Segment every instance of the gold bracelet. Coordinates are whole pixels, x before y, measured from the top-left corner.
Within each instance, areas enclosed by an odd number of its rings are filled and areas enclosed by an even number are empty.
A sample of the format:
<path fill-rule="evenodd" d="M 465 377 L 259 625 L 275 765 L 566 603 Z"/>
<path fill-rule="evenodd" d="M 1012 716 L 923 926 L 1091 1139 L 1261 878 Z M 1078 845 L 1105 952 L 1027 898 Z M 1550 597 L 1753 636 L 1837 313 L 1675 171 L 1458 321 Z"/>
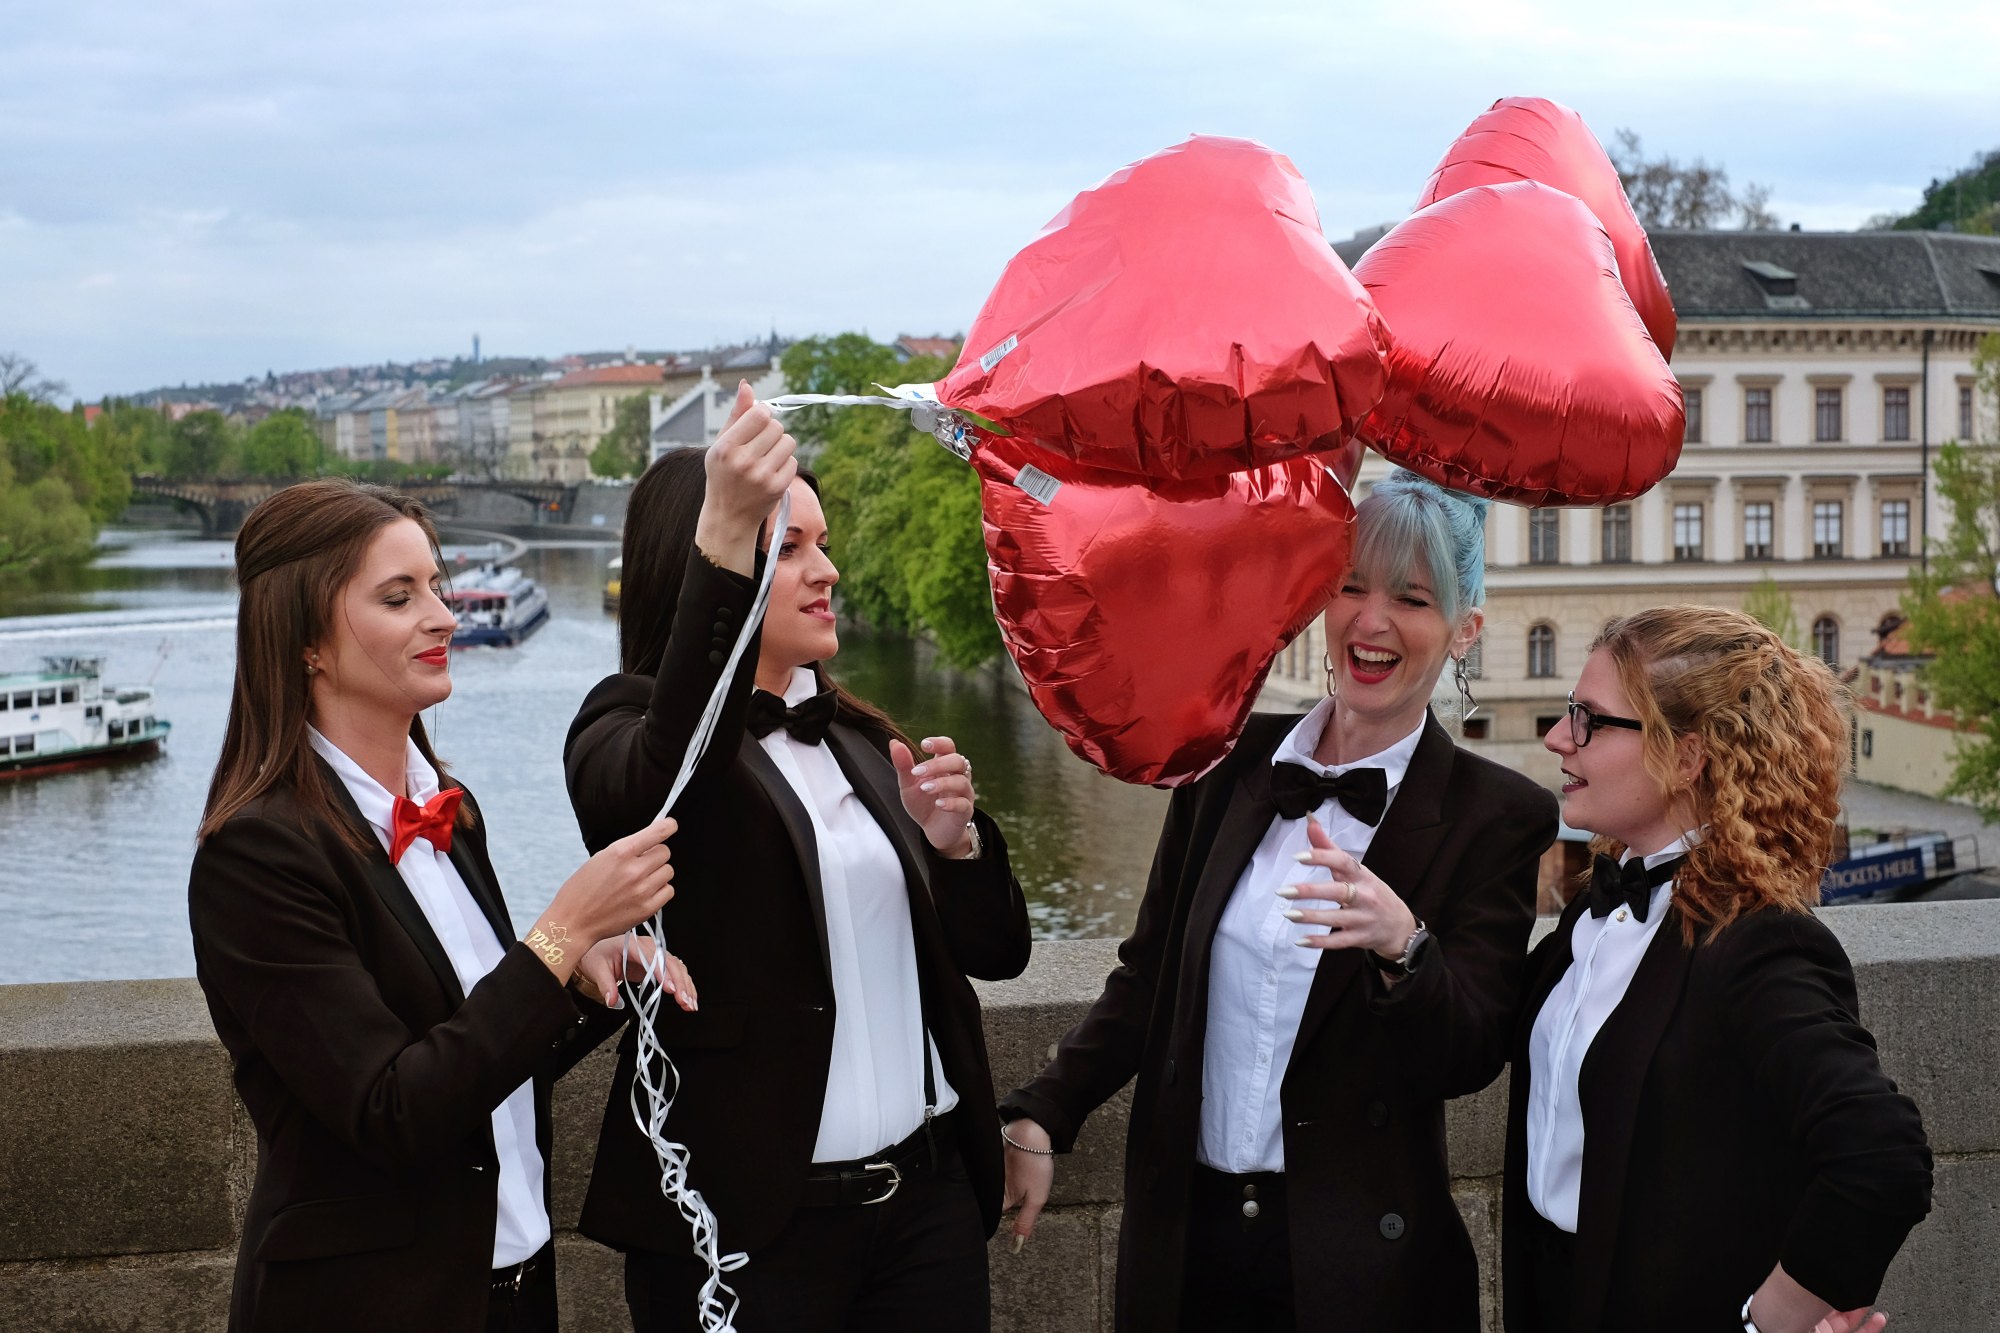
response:
<path fill-rule="evenodd" d="M 524 941 L 530 948 L 538 953 L 553 967 L 558 967 L 564 962 L 565 952 L 562 947 L 570 938 L 567 928 L 559 925 L 550 925 L 545 933 L 539 926 L 533 929 Z"/>
<path fill-rule="evenodd" d="M 1056 1151 L 1052 1148 L 1037 1148 L 1022 1144 L 1012 1139 L 1008 1132 L 1006 1121 L 1000 1125 L 1000 1134 L 1007 1146 L 1019 1151 L 1033 1155 L 1054 1156 Z"/>

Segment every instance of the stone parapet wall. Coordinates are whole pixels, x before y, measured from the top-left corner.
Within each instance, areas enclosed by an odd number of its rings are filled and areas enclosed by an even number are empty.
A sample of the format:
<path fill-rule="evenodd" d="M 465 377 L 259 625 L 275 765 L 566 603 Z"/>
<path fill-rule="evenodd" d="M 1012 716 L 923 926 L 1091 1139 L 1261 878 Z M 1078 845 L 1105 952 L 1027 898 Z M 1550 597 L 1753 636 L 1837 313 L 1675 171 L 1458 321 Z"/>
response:
<path fill-rule="evenodd" d="M 223 1328 L 237 1225 L 255 1159 L 255 1137 L 234 1095 L 198 989 L 188 980 L 0 986 L 0 1333 L 166 1333 Z M 1854 958 L 1864 1010 L 1892 1076 L 1919 1101 L 1938 1161 L 1936 1208 L 1893 1267 L 1882 1303 L 1898 1333 L 2000 1333 L 2000 901 L 1834 908 L 1822 914 Z M 1126 1106 L 1122 1095 L 1091 1120 L 1072 1155 L 1058 1161 L 1056 1194 L 1031 1243 L 1017 1257 L 1004 1230 L 991 1247 L 996 1329 L 1004 1333 L 1091 1333 L 1109 1329 Z M 554 1169 L 565 1331 L 626 1331 L 618 1257 L 573 1233 L 611 1066 L 607 1045 L 557 1088 Z M 1096 994 L 1114 960 L 1114 943 L 1042 942 L 1024 978 L 982 988 L 994 1071 L 1003 1088 L 1031 1074 Z M 1504 1099 L 1500 1085 L 1448 1108 L 1454 1188 L 1482 1259 L 1490 1327 L 1497 1330 L 1499 1191 Z"/>

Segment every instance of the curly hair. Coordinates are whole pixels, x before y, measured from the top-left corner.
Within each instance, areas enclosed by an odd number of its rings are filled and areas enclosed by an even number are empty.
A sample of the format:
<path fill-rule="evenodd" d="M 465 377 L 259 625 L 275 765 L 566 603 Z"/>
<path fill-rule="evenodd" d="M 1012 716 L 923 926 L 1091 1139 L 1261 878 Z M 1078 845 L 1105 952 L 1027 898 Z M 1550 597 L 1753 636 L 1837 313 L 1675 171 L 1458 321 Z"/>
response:
<path fill-rule="evenodd" d="M 1607 622 L 1591 647 L 1608 651 L 1643 727 L 1644 763 L 1684 826 L 1706 830 L 1688 857 L 1675 890 L 1687 943 L 1714 936 L 1739 916 L 1765 906 L 1804 913 L 1814 907 L 1833 850 L 1850 726 L 1842 692 L 1825 663 L 1797 652 L 1761 623 L 1740 612 L 1689 604 L 1650 609 Z M 1678 787 L 1676 745 L 1684 735 L 1698 738 L 1706 762 L 1690 788 Z M 1606 850 L 1624 850 L 1606 839 Z"/>

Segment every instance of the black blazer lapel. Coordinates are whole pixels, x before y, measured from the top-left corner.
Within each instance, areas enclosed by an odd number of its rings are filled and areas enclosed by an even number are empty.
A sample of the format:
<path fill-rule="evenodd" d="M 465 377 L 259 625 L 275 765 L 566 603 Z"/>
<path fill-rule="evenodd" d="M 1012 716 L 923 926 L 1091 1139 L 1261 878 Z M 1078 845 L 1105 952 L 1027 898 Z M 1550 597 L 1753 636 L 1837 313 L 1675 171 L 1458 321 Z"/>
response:
<path fill-rule="evenodd" d="M 368 847 L 361 856 L 370 886 L 417 946 L 455 1008 L 465 999 L 454 967 L 419 904 L 383 849 L 375 829 L 363 818 L 341 779 L 321 760 L 322 774 L 341 811 Z"/>
<path fill-rule="evenodd" d="M 768 795 L 795 850 L 817 933 L 822 963 L 829 981 L 832 976 L 824 894 L 816 841 L 810 817 L 798 795 L 759 741 L 745 731 L 740 742 L 739 757 Z"/>
<path fill-rule="evenodd" d="M 1443 822 L 1441 804 L 1457 750 L 1434 717 L 1427 717 L 1423 731 L 1394 798 L 1370 842 L 1362 864 L 1401 895 L 1412 895 L 1421 884 L 1440 843 L 1430 833 Z M 1295 1050 L 1303 1050 L 1346 988 L 1360 978 L 1365 964 L 1356 949 L 1327 950 L 1319 961 L 1301 1020 Z M 1424 905 L 1410 901 L 1412 912 L 1421 918 Z"/>
<path fill-rule="evenodd" d="M 1229 800 L 1202 865 L 1188 909 L 1179 972 L 1181 980 L 1176 1012 L 1187 1017 L 1178 1027 L 1185 1033 L 1201 1034 L 1205 1030 L 1212 943 L 1222 915 L 1237 884 L 1277 814 L 1270 792 L 1270 755 L 1288 732 L 1277 732 L 1264 753 L 1246 757 L 1239 779 L 1232 785 Z"/>
<path fill-rule="evenodd" d="M 1683 941 L 1681 914 L 1670 904 L 1623 998 L 1593 1040 L 1579 1074 L 1579 1101 L 1586 1130 L 1578 1216 L 1578 1235 L 1572 1315 L 1575 1328 L 1597 1327 L 1606 1297 L 1622 1214 L 1627 1168 L 1635 1148 L 1634 1137 L 1642 1088 L 1654 1055 L 1681 1002 L 1694 955 Z"/>

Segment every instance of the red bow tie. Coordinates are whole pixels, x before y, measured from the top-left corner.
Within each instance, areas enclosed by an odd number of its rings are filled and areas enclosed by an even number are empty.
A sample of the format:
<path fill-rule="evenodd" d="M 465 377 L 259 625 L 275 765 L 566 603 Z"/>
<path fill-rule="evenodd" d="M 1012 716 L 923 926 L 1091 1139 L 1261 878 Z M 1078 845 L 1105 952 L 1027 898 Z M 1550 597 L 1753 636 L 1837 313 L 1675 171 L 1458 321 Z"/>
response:
<path fill-rule="evenodd" d="M 397 797 L 394 806 L 390 852 L 392 863 L 397 863 L 413 841 L 420 837 L 428 840 L 437 852 L 449 854 L 455 816 L 463 796 L 463 789 L 453 788 L 441 791 L 429 801 L 420 805 L 404 797 Z"/>

